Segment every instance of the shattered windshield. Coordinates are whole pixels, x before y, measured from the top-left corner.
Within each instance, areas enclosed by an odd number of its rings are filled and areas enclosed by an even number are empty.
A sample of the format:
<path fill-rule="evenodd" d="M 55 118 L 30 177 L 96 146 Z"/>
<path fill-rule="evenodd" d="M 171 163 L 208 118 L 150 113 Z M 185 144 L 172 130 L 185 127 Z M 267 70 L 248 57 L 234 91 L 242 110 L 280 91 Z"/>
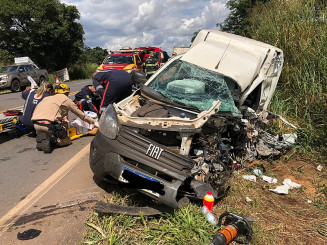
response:
<path fill-rule="evenodd" d="M 220 100 L 222 104 L 219 109 L 219 111 L 226 112 L 238 112 L 226 82 L 227 79 L 230 79 L 219 73 L 214 72 L 184 61 L 179 60 L 175 60 L 152 81 L 148 86 L 170 99 L 177 102 L 182 103 L 188 106 L 192 106 L 197 108 L 201 111 L 210 109 L 215 101 Z"/>

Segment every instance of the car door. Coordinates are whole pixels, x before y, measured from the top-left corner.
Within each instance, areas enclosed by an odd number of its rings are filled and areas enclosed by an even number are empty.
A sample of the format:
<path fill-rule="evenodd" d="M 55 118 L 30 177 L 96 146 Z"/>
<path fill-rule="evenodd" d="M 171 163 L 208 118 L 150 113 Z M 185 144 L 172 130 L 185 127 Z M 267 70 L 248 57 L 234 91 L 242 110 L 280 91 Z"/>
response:
<path fill-rule="evenodd" d="M 20 81 L 20 85 L 23 86 L 28 85 L 29 83 L 28 79 L 27 78 L 28 74 L 27 69 L 25 65 L 20 65 L 18 69 L 18 72 Z"/>
<path fill-rule="evenodd" d="M 37 72 L 32 65 L 25 65 L 25 69 L 27 70 L 28 76 L 30 76 L 37 82 L 39 82 L 39 78 Z M 27 83 L 29 84 L 30 83 L 27 79 Z"/>

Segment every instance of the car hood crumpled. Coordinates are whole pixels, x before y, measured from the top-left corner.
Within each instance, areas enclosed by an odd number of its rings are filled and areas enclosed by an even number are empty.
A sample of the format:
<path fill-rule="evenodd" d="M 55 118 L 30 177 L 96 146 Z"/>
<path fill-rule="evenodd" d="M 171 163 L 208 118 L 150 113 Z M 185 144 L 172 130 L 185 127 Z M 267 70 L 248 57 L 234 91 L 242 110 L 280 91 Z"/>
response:
<path fill-rule="evenodd" d="M 219 34 L 219 39 L 215 37 L 215 32 L 209 32 L 208 36 L 203 37 L 199 36 L 193 43 L 189 51 L 180 59 L 212 71 L 218 72 L 234 79 L 240 87 L 242 92 L 249 87 L 258 74 L 264 63 L 271 50 L 278 50 L 275 47 L 261 42 L 227 33 Z M 204 42 L 201 38 L 206 40 Z"/>

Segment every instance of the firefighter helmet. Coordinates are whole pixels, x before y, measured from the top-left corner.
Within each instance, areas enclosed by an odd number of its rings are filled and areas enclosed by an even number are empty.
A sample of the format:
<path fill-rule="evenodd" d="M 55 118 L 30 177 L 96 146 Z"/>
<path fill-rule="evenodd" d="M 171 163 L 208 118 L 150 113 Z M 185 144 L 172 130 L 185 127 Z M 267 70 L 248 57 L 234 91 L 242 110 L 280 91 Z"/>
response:
<path fill-rule="evenodd" d="M 55 91 L 56 95 L 57 93 L 62 94 L 69 93 L 70 91 L 70 89 L 68 85 L 63 83 L 60 84 L 55 87 Z"/>

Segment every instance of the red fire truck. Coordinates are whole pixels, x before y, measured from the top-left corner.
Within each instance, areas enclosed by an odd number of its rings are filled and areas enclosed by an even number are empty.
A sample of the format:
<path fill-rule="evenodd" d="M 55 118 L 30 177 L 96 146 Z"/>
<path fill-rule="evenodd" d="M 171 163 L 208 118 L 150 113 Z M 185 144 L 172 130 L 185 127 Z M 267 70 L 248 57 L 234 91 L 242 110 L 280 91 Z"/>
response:
<path fill-rule="evenodd" d="M 160 48 L 156 47 L 139 47 L 134 50 L 139 50 L 140 52 L 139 54 L 141 59 L 143 62 L 143 66 L 144 70 L 147 75 L 147 76 L 151 76 L 158 69 L 167 61 L 169 57 L 168 57 L 167 53 Z"/>
<path fill-rule="evenodd" d="M 97 70 L 101 70 L 114 69 L 124 70 L 130 73 L 134 70 L 142 70 L 143 61 L 141 59 L 139 55 L 139 51 L 138 50 L 126 49 L 119 49 L 121 50 L 114 51 L 110 51 L 110 54 L 106 56 L 106 57 L 97 69 Z"/>

